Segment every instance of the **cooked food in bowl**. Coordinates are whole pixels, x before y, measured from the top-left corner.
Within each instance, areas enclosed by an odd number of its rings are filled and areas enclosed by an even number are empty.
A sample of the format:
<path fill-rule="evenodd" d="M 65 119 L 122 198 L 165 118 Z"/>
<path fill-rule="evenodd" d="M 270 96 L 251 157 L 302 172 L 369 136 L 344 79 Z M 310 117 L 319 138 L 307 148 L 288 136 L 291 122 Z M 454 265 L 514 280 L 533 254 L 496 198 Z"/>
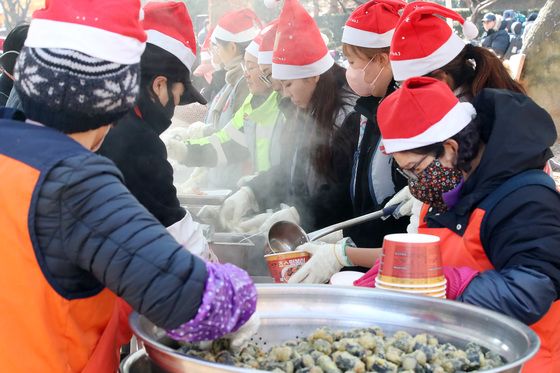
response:
<path fill-rule="evenodd" d="M 318 329 L 306 338 L 287 342 L 278 346 L 272 346 L 266 351 L 255 343 L 251 343 L 237 353 L 230 352 L 227 340 L 214 341 L 211 346 L 203 346 L 199 344 L 184 344 L 179 351 L 189 356 L 223 364 L 232 365 L 243 368 L 257 369 L 282 373 L 323 373 L 364 372 L 411 373 L 415 372 L 436 373 L 473 372 L 499 367 L 505 363 L 501 356 L 471 342 L 461 349 L 449 343 L 440 343 L 437 338 L 428 334 L 411 335 L 403 330 L 387 337 L 379 327 L 339 331 L 333 331 L 327 328 Z"/>

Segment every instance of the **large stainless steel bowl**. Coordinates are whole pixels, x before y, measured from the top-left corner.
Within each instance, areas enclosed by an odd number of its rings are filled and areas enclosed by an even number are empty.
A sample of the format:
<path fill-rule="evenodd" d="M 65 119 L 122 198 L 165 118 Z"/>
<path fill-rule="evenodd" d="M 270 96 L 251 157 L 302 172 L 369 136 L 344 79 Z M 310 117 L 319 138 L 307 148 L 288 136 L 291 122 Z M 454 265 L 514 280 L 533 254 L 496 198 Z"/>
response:
<path fill-rule="evenodd" d="M 505 372 L 519 372 L 523 363 L 530 359 L 539 349 L 539 339 L 533 331 L 522 323 L 494 312 L 456 302 L 371 289 L 340 287 L 325 285 L 282 285 L 265 284 L 257 285 L 259 296 L 257 311 L 262 319 L 259 333 L 252 339 L 263 346 L 280 343 L 306 336 L 319 327 L 327 326 L 337 329 L 347 329 L 369 326 L 378 326 L 388 333 L 403 330 L 413 333 L 427 332 L 436 336 L 442 341 L 452 343 L 461 348 L 471 341 L 498 353 L 506 360 L 507 364 L 500 368 L 484 371 L 488 373 Z M 165 333 L 139 314 L 133 314 L 130 319 L 133 331 L 143 343 L 150 358 L 154 363 L 169 372 L 247 372 L 248 370 L 210 363 L 190 358 L 176 352 L 171 341 L 165 337 Z"/>

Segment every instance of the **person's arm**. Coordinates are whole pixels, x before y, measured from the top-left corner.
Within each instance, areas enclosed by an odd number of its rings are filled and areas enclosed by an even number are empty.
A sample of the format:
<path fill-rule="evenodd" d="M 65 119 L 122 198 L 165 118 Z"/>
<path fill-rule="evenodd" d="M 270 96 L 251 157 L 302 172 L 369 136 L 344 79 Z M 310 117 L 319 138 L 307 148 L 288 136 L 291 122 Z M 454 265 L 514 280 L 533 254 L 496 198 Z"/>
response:
<path fill-rule="evenodd" d="M 509 35 L 505 32 L 499 32 L 494 39 L 491 47 L 494 51 L 499 57 L 503 57 L 505 54 L 508 48 L 510 42 Z"/>
<path fill-rule="evenodd" d="M 40 199 L 49 206 L 59 208 L 60 244 L 65 256 L 78 267 L 94 276 L 100 282 L 157 325 L 168 330 L 182 328 L 187 340 L 201 337 L 193 333 L 215 330 L 213 336 L 226 334 L 240 327 L 254 310 L 256 295 L 252 282 L 245 272 L 234 267 L 206 263 L 191 254 L 171 237 L 163 226 L 135 199 L 121 182 L 118 171 L 107 158 L 91 154 L 67 159 L 50 172 L 41 191 Z M 217 302 L 214 311 L 209 312 L 205 307 L 209 301 L 215 301 L 214 293 L 224 298 L 224 302 Z M 212 326 L 208 321 L 216 318 L 215 312 L 222 312 L 222 319 L 228 321 Z M 55 203 L 48 201 L 56 197 Z"/>
<path fill-rule="evenodd" d="M 349 260 L 354 266 L 369 268 L 373 267 L 376 261 L 381 258 L 382 248 L 369 249 L 371 248 L 364 248 L 346 247 L 346 253 Z"/>
<path fill-rule="evenodd" d="M 560 221 L 560 197 L 557 192 L 538 186 L 532 186 L 523 188 L 511 194 L 497 205 L 485 219 L 488 223 L 484 225 L 481 234 L 482 244 L 495 270 L 481 272 L 466 288 L 459 300 L 503 313 L 529 324 L 536 322 L 546 313 L 553 302 L 558 299 L 560 292 Z"/>

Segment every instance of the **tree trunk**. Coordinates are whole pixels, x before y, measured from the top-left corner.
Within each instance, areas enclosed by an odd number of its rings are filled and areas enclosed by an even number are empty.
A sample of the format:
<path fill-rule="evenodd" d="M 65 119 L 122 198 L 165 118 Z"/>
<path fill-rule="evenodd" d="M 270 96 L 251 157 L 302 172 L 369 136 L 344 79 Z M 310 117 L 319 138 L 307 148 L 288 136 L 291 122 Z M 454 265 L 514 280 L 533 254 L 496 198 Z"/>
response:
<path fill-rule="evenodd" d="M 541 10 L 538 17 L 528 35 L 525 36 L 522 52 L 526 54 L 526 58 L 522 80 L 527 89 L 528 95 L 547 110 L 553 118 L 560 134 L 560 101 L 557 93 L 560 86 L 560 56 L 558 50 L 558 45 L 560 45 L 560 0 L 548 0 L 546 4 Z"/>
<path fill-rule="evenodd" d="M 27 17 L 30 4 L 31 4 L 31 0 L 0 0 L 0 6 L 3 10 L 4 16 L 4 27 L 8 30 L 10 30 L 19 24 L 25 21 Z"/>

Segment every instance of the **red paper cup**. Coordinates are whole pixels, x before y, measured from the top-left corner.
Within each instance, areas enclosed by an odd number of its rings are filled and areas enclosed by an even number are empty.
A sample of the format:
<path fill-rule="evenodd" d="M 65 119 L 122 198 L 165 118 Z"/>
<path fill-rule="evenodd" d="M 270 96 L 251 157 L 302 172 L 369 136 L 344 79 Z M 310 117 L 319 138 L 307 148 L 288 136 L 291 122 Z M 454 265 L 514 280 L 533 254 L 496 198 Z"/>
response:
<path fill-rule="evenodd" d="M 283 253 L 264 255 L 265 259 L 267 263 L 270 273 L 276 283 L 287 283 L 290 277 L 306 263 L 310 257 L 310 253 L 303 251 L 292 251 Z"/>
<path fill-rule="evenodd" d="M 446 288 L 447 288 L 445 282 L 443 285 L 435 287 L 411 287 L 386 285 L 386 284 L 376 279 L 376 287 L 388 290 L 402 291 L 412 293 L 436 293 L 445 292 Z"/>
<path fill-rule="evenodd" d="M 397 284 L 381 280 L 378 275 L 375 280 L 377 285 L 397 289 L 404 289 L 428 291 L 433 291 L 434 289 L 445 288 L 447 283 L 446 278 L 442 281 L 437 283 L 425 284 Z"/>
<path fill-rule="evenodd" d="M 431 235 L 421 234 L 394 234 L 385 236 L 383 246 L 379 279 L 385 283 L 405 285 L 426 285 L 439 284 L 445 280 L 442 266 L 441 253 L 439 247 L 439 237 Z"/>

